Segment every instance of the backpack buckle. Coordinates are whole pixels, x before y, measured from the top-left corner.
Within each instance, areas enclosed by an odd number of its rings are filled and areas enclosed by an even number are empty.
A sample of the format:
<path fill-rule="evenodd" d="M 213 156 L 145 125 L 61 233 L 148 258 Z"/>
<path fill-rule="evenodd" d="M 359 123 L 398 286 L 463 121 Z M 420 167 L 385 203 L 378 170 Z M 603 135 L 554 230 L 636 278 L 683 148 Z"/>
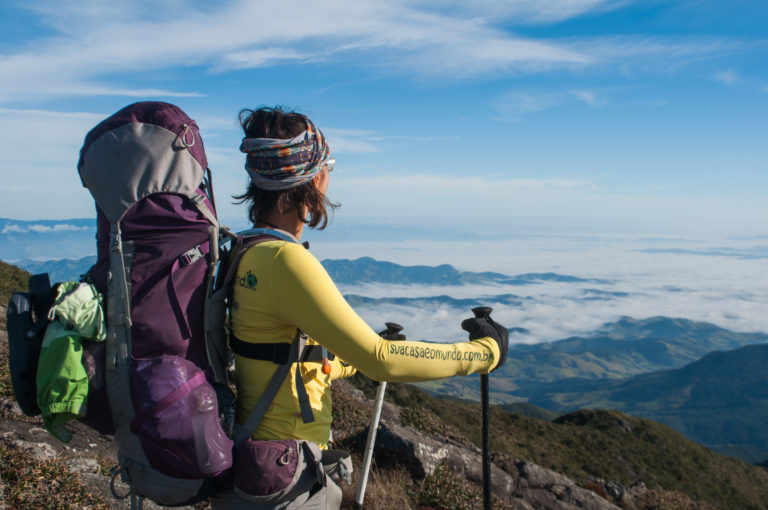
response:
<path fill-rule="evenodd" d="M 200 249 L 200 246 L 195 246 L 195 247 L 182 254 L 179 258 L 179 262 L 182 267 L 186 266 L 194 262 L 203 257 L 203 255 Z"/>

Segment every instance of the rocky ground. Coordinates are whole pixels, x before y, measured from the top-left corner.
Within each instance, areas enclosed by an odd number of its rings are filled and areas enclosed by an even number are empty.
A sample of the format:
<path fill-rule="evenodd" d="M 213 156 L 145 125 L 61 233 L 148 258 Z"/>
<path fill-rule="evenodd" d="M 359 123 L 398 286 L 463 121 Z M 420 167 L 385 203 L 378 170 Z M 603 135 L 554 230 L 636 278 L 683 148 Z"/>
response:
<path fill-rule="evenodd" d="M 379 510 L 408 508 L 403 486 L 428 480 L 438 484 L 435 490 L 441 493 L 441 470 L 448 469 L 453 477 L 471 485 L 476 493 L 481 480 L 481 457 L 479 449 L 466 442 L 424 433 L 402 423 L 401 408 L 385 402 L 376 448 L 375 466 L 369 482 L 369 493 Z M 678 509 L 713 508 L 708 505 L 695 504 L 682 494 L 647 490 L 642 484 L 631 488 L 599 479 L 576 482 L 560 474 L 523 460 L 496 457 L 492 472 L 493 490 L 500 507 L 524 510 L 590 510 L 672 508 Z M 39 417 L 30 418 L 23 415 L 14 400 L 0 397 L 0 445 L 7 451 L 20 452 L 39 463 L 56 458 L 64 470 L 74 473 L 92 492 L 101 496 L 109 509 L 130 509 L 129 499 L 116 499 L 111 488 L 109 470 L 116 462 L 116 449 L 112 440 L 79 423 L 72 423 L 73 439 L 66 445 L 46 432 Z M 334 390 L 334 401 L 348 412 L 355 408 L 356 420 L 337 420 L 336 439 L 353 452 L 357 468 L 372 404 L 361 392 L 347 383 L 337 381 Z M 345 501 L 342 508 L 353 508 L 356 475 L 352 486 L 345 488 Z M 11 507 L 4 496 L 5 488 L 0 478 L 0 510 Z M 128 486 L 115 479 L 113 488 L 117 494 L 128 494 Z M 6 331 L 0 331 L 0 349 L 7 353 Z M 454 507 L 444 505 L 420 506 L 419 510 Z M 56 508 L 93 508 L 74 504 Z M 144 509 L 162 508 L 145 501 Z M 208 507 L 204 502 L 195 506 L 196 510 Z"/>

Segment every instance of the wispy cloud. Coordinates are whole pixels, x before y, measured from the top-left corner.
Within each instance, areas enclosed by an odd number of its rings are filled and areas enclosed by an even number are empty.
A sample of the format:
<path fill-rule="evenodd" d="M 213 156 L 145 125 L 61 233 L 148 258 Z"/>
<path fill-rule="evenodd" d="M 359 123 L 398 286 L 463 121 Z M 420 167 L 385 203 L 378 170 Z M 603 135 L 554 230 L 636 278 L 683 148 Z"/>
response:
<path fill-rule="evenodd" d="M 538 23 L 554 23 L 593 12 L 603 12 L 617 8 L 632 2 L 625 0 L 514 0 L 503 2 L 499 2 L 492 0 L 475 0 L 471 2 L 434 0 L 419 2 L 423 5 L 435 5 L 452 10 L 457 13 L 462 13 L 466 16 L 492 16 L 498 19 L 510 20 L 519 23 L 533 24 Z"/>
<path fill-rule="evenodd" d="M 570 92 L 574 97 L 585 104 L 589 106 L 594 107 L 600 106 L 603 102 L 598 96 L 596 92 L 592 90 L 574 90 Z"/>
<path fill-rule="evenodd" d="M 332 128 L 328 128 L 323 130 L 327 137 L 329 145 L 335 153 L 369 153 L 376 152 L 380 149 L 376 144 L 372 143 L 375 140 L 371 137 L 371 133 L 363 130 L 359 130 Z"/>
<path fill-rule="evenodd" d="M 158 6 L 153 2 L 134 2 L 109 8 L 87 0 L 62 3 L 38 2 L 29 7 L 57 33 L 0 56 L 0 74 L 15 78 L 0 82 L 0 101 L 34 96 L 97 95 L 196 97 L 204 93 L 197 90 L 170 90 L 154 88 L 129 88 L 108 83 L 113 73 L 196 66 L 218 72 L 299 62 L 343 61 L 361 67 L 399 71 L 416 77 L 438 75 L 454 79 L 485 74 L 538 72 L 553 69 L 610 64 L 651 55 L 673 59 L 725 51 L 730 45 L 717 39 L 688 39 L 597 37 L 558 40 L 524 37 L 505 28 L 505 21 L 513 20 L 518 24 L 551 23 L 592 12 L 621 7 L 628 2 L 604 0 L 521 0 L 510 2 L 437 2 L 433 0 L 378 2 L 343 0 L 319 8 L 308 0 L 286 3 L 269 3 L 238 0 L 212 6 L 170 2 Z"/>
<path fill-rule="evenodd" d="M 719 71 L 714 74 L 712 78 L 714 81 L 722 83 L 728 85 L 732 85 L 737 83 L 741 81 L 741 78 L 735 70 L 730 69 L 728 70 Z"/>
<path fill-rule="evenodd" d="M 390 144 L 414 142 L 423 143 L 456 140 L 458 136 L 426 136 L 404 135 L 383 135 L 364 130 L 333 128 L 326 128 L 324 131 L 334 152 L 339 153 L 366 153 L 377 152 L 381 150 L 383 145 Z"/>
<path fill-rule="evenodd" d="M 36 224 L 23 225 L 15 224 L 9 224 L 4 226 L 0 234 L 6 234 L 39 233 L 58 233 L 78 231 L 84 231 L 93 230 L 93 227 L 81 226 L 65 224 L 48 225 Z"/>
<path fill-rule="evenodd" d="M 526 115 L 576 102 L 582 103 L 590 107 L 598 107 L 604 105 L 606 100 L 600 97 L 596 90 L 581 89 L 566 91 L 543 91 L 513 90 L 502 94 L 492 101 L 492 106 L 497 113 L 496 119 L 506 121 L 520 121 Z"/>
<path fill-rule="evenodd" d="M 6 164 L 25 168 L 27 172 L 54 167 L 74 168 L 77 160 L 77 156 L 85 135 L 94 125 L 104 119 L 106 114 L 86 112 L 67 112 L 37 109 L 18 109 L 0 108 L 0 153 L 4 154 Z M 42 172 L 37 175 L 48 175 L 55 179 L 55 172 Z M 72 174 L 66 174 L 69 178 Z"/>

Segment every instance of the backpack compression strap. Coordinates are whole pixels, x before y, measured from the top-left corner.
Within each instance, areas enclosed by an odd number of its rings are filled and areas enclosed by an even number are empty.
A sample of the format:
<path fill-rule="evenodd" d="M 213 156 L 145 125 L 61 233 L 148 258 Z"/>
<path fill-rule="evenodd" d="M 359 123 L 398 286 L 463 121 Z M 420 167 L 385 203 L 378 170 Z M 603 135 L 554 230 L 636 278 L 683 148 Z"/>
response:
<path fill-rule="evenodd" d="M 280 387 L 290 371 L 290 368 L 294 361 L 290 361 L 279 365 L 256 405 L 243 426 L 235 425 L 234 437 L 235 445 L 239 445 L 253 434 L 275 397 Z M 299 329 L 293 341 L 290 345 L 290 351 L 289 358 L 292 360 L 297 360 L 305 345 L 307 338 Z M 308 398 L 302 399 L 300 394 L 299 402 L 304 422 L 313 421 L 314 417 L 309 403 Z M 299 387 L 298 381 L 301 381 L 300 371 L 297 369 L 297 391 Z M 304 396 L 306 396 L 306 391 L 304 390 Z M 301 383 L 301 388 L 305 389 Z M 312 419 L 307 420 L 308 416 Z M 307 410 L 305 415 L 305 406 Z"/>

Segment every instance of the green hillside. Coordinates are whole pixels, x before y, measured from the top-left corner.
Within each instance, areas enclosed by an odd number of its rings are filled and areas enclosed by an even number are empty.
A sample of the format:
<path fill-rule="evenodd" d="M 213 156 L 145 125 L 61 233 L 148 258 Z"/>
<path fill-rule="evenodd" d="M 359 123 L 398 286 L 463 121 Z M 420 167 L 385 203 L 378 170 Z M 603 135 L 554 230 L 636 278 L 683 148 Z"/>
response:
<path fill-rule="evenodd" d="M 550 409 L 564 410 L 582 407 L 618 409 L 631 414 L 641 416 L 667 424 L 693 440 L 717 450 L 754 462 L 768 459 L 768 368 L 768 344 L 760 344 L 729 351 L 710 353 L 701 359 L 682 368 L 645 374 L 619 381 L 596 383 L 592 381 L 575 382 L 567 391 L 558 385 L 543 385 L 530 395 L 532 402 Z"/>
<path fill-rule="evenodd" d="M 7 304 L 11 294 L 17 291 L 22 291 L 27 289 L 27 283 L 30 273 L 13 265 L 0 261 L 0 303 Z"/>
<path fill-rule="evenodd" d="M 0 261 L 0 303 L 3 311 L 0 315 L 0 327 L 5 328 L 6 320 L 5 305 L 6 307 L 12 293 L 14 292 L 27 290 L 27 282 L 30 275 L 29 273 L 13 265 Z"/>
<path fill-rule="evenodd" d="M 709 450 L 689 440 L 665 425 L 614 411 L 582 410 L 562 415 L 551 421 L 514 414 L 493 406 L 491 412 L 491 441 L 495 462 L 501 466 L 521 458 L 561 473 L 579 482 L 592 477 L 615 481 L 629 487 L 643 481 L 648 487 L 683 492 L 694 500 L 708 501 L 723 509 L 768 509 L 768 470 Z M 435 398 L 411 385 L 388 384 L 387 399 L 418 414 L 413 424 L 427 432 L 439 431 L 445 435 L 464 437 L 480 446 L 481 415 L 479 405 L 450 399 Z M 533 406 L 527 406 L 526 412 L 531 414 Z"/>

